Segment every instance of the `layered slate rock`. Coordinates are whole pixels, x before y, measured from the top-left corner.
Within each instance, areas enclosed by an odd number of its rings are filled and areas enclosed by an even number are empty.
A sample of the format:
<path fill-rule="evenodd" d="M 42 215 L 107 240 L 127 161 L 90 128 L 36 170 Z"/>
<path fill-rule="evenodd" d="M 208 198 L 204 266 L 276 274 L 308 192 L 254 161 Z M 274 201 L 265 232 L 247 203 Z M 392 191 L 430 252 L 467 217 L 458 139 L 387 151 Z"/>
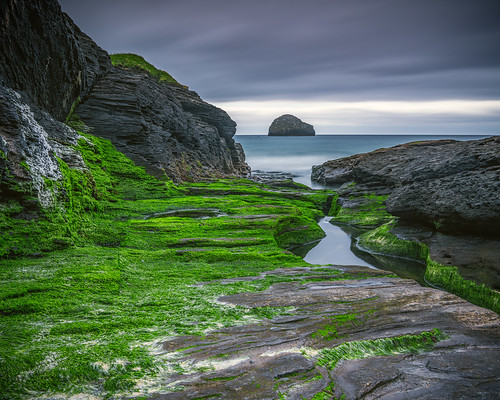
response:
<path fill-rule="evenodd" d="M 5 0 L 0 3 L 0 74 L 2 84 L 24 94 L 27 101 L 52 115 L 55 119 L 60 121 L 65 119 L 73 103 L 79 96 L 84 97 L 100 77 L 104 75 L 111 66 L 109 56 L 75 25 L 71 19 L 62 12 L 56 0 Z"/>
<path fill-rule="evenodd" d="M 302 121 L 298 118 L 294 116 L 289 114 L 285 114 L 275 119 L 269 127 L 268 136 L 315 136 L 315 131 L 312 125 Z"/>
<path fill-rule="evenodd" d="M 205 102 L 194 92 L 180 85 L 161 82 L 146 72 L 138 69 L 128 70 L 115 67 L 97 83 L 88 97 L 76 109 L 76 113 L 95 135 L 111 140 L 115 147 L 157 177 L 168 176 L 176 181 L 228 176 L 247 176 L 249 172 L 241 145 L 233 140 L 237 124 L 222 110 Z"/>
<path fill-rule="evenodd" d="M 312 179 L 330 185 L 345 185 L 343 192 L 347 197 L 351 191 L 364 190 L 381 194 L 389 194 L 386 203 L 388 212 L 412 223 L 424 223 L 445 232 L 464 232 L 500 235 L 500 136 L 471 141 L 460 141 L 446 140 L 415 142 L 326 162 L 322 165 L 313 167 Z"/>
<path fill-rule="evenodd" d="M 176 337 L 164 342 L 157 354 L 168 360 L 174 360 L 185 368 L 186 372 L 165 371 L 159 377 L 158 392 L 151 386 L 148 399 L 167 400 L 216 397 L 222 399 L 275 399 L 281 396 L 291 399 L 311 398 L 321 391 L 323 398 L 367 399 L 449 399 L 470 398 L 491 399 L 496 398 L 500 385 L 497 379 L 500 369 L 497 359 L 500 355 L 500 320 L 496 313 L 473 305 L 451 294 L 431 288 L 421 287 L 414 281 L 388 277 L 389 273 L 362 267 L 338 267 L 342 272 L 351 274 L 353 279 L 339 279 L 339 270 L 331 267 L 332 277 L 324 276 L 322 281 L 313 281 L 317 276 L 312 268 L 289 268 L 266 272 L 265 276 L 303 276 L 303 282 L 284 282 L 273 285 L 265 292 L 236 294 L 219 298 L 222 303 L 248 307 L 293 307 L 292 315 L 282 316 L 243 326 L 230 327 L 207 333 L 204 337 L 196 336 Z M 428 332 L 439 328 L 446 336 L 428 351 L 377 356 L 367 341 Z M 342 358 L 334 368 L 328 369 L 319 362 L 323 351 L 348 343 L 358 344 L 368 350 L 364 356 Z M 337 322 L 350 315 L 349 322 Z M 161 391 L 166 387 L 173 392 Z"/>

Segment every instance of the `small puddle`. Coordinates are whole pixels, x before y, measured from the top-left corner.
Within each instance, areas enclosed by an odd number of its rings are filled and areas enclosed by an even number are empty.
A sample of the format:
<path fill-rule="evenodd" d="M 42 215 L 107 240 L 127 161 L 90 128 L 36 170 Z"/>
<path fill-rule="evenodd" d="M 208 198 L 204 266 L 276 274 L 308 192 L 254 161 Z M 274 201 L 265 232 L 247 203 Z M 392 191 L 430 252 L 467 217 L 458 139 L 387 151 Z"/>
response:
<path fill-rule="evenodd" d="M 363 230 L 347 226 L 338 226 L 330 223 L 331 217 L 324 217 L 318 223 L 325 233 L 327 235 L 318 242 L 302 246 L 294 250 L 294 253 L 302 257 L 307 262 L 311 264 L 356 265 L 364 266 L 375 269 L 380 269 L 393 272 L 401 278 L 412 279 L 416 281 L 421 285 L 426 286 L 424 279 L 425 267 L 422 263 L 409 259 L 372 253 L 357 246 L 356 239 L 360 234 L 364 232 Z"/>
<path fill-rule="evenodd" d="M 206 219 L 210 218 L 215 217 L 227 216 L 227 214 L 222 212 L 218 209 L 212 208 L 194 208 L 192 209 L 180 209 L 170 210 L 163 212 L 155 213 L 144 216 L 145 220 L 149 219 L 165 217 L 185 217 L 199 219 Z"/>

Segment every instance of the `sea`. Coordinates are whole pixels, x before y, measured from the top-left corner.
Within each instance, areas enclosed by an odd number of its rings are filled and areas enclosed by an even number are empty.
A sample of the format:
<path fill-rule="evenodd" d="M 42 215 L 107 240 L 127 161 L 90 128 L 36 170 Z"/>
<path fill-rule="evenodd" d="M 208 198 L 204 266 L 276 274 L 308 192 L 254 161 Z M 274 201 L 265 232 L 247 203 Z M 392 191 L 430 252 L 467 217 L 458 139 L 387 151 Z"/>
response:
<path fill-rule="evenodd" d="M 237 135 L 233 138 L 243 146 L 246 156 L 246 161 L 254 171 L 283 172 L 292 174 L 295 181 L 316 189 L 325 188 L 321 184 L 311 181 L 312 166 L 321 164 L 326 161 L 397 145 L 414 141 L 448 139 L 461 140 L 472 140 L 484 138 L 491 135 L 360 135 L 342 135 L 338 134 L 332 135 L 323 134 L 309 137 L 279 137 L 263 135 Z"/>

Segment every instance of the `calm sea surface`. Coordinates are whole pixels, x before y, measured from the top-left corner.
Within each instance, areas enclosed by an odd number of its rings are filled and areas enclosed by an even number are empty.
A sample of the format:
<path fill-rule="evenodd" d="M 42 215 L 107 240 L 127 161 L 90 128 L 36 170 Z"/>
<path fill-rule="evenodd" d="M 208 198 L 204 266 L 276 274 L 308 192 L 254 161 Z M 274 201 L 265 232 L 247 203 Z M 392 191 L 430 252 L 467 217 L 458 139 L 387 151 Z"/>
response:
<path fill-rule="evenodd" d="M 266 135 L 236 135 L 235 140 L 243 145 L 247 162 L 253 170 L 290 172 L 296 176 L 294 180 L 314 188 L 321 188 L 322 186 L 316 183 L 310 181 L 311 167 L 322 163 L 326 161 L 404 143 L 421 140 L 440 139 L 470 140 L 483 138 L 488 136 L 442 135 L 320 135 L 310 137 L 270 137 Z"/>

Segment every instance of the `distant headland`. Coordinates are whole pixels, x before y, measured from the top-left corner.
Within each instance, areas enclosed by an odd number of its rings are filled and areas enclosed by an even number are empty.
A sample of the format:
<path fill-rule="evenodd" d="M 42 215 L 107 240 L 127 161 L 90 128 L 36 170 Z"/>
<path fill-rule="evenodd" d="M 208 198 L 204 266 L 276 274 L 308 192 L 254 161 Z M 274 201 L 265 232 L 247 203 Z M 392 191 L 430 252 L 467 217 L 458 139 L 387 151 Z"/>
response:
<path fill-rule="evenodd" d="M 315 131 L 312 125 L 302 121 L 298 118 L 294 116 L 289 114 L 285 114 L 275 119 L 269 127 L 268 136 L 315 136 Z"/>

